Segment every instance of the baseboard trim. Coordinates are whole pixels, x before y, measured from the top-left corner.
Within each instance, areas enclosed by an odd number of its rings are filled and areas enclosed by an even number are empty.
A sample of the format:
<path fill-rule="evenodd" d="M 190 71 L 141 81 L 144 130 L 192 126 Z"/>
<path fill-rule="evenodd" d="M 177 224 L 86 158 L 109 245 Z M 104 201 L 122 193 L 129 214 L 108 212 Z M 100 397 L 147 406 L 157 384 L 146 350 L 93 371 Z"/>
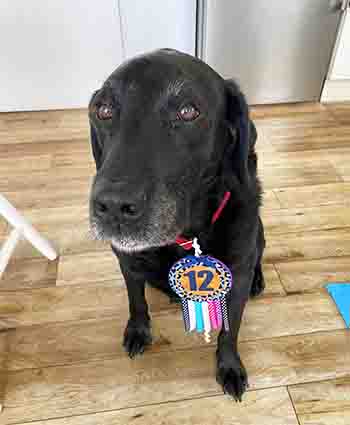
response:
<path fill-rule="evenodd" d="M 335 102 L 350 101 L 350 79 L 342 80 L 331 80 L 327 79 L 324 86 L 321 97 L 321 102 L 327 103 L 328 102 Z"/>

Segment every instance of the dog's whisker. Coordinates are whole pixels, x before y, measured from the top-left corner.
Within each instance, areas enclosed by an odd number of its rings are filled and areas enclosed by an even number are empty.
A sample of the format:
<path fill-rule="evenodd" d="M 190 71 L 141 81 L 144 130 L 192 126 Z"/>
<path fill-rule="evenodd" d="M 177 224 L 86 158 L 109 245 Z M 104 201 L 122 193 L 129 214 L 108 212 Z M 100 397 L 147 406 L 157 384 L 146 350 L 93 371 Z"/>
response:
<path fill-rule="evenodd" d="M 94 240 L 103 241 L 107 240 L 107 238 L 104 232 L 100 227 L 95 221 L 92 221 L 90 225 L 90 228 L 87 233 L 87 237 Z"/>
<path fill-rule="evenodd" d="M 85 234 L 86 238 L 86 239 L 91 240 L 96 240 L 96 234 L 92 229 L 88 229 Z"/>

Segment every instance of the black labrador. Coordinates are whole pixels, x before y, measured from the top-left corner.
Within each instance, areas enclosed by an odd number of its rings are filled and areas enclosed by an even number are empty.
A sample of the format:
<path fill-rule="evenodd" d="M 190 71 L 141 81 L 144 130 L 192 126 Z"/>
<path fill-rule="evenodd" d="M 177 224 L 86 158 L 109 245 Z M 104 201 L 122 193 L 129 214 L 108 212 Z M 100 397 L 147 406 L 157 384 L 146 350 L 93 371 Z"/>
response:
<path fill-rule="evenodd" d="M 243 311 L 249 296 L 256 296 L 264 290 L 264 283 L 261 262 L 265 244 L 263 226 L 259 216 L 261 189 L 257 176 L 257 158 L 254 147 L 257 137 L 255 126 L 250 119 L 246 101 L 235 81 L 226 81 L 205 63 L 189 55 L 171 49 L 162 49 L 133 59 L 120 66 L 93 96 L 89 106 L 92 148 L 97 170 L 92 186 L 90 201 L 90 218 L 92 232 L 96 238 L 110 241 L 113 250 L 119 260 L 128 291 L 130 314 L 124 337 L 124 347 L 131 357 L 143 353 L 146 346 L 151 343 L 151 325 L 145 294 L 146 281 L 168 294 L 170 298 L 175 297 L 168 284 L 168 271 L 174 262 L 188 254 L 175 240 L 180 235 L 189 239 L 197 237 L 204 253 L 220 259 L 233 270 L 234 284 L 228 296 L 230 332 L 222 330 L 219 336 L 216 356 L 218 381 L 225 392 L 240 400 L 248 384 L 246 371 L 238 353 L 237 340 Z M 232 196 L 215 224 L 211 224 L 211 218 L 227 190 Z"/>

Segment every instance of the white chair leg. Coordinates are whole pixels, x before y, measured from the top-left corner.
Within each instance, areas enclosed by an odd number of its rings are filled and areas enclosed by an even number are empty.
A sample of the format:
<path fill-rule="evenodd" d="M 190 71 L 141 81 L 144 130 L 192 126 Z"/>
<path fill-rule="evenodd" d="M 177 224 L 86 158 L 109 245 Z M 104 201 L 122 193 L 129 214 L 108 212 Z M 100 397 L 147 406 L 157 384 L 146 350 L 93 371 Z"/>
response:
<path fill-rule="evenodd" d="M 11 232 L 9 236 L 1 248 L 0 253 L 0 279 L 6 267 L 15 248 L 17 243 L 20 239 L 22 234 L 20 230 L 15 228 L 11 231 Z"/>
<path fill-rule="evenodd" d="M 49 242 L 39 234 L 37 230 L 7 201 L 7 199 L 0 195 L 0 214 L 16 229 L 40 252 L 50 260 L 54 260 L 57 256 L 56 252 Z"/>

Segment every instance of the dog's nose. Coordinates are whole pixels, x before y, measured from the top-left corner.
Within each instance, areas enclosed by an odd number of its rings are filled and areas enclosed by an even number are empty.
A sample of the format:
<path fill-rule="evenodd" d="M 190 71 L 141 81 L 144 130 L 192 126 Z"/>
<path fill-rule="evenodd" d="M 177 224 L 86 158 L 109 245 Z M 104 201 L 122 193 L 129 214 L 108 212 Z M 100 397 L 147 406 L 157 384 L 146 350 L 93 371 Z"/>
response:
<path fill-rule="evenodd" d="M 139 219 L 142 215 L 144 211 L 145 198 L 144 194 L 132 195 L 133 194 L 125 195 L 117 194 L 114 192 L 101 192 L 95 197 L 94 206 L 96 215 L 100 216 L 102 218 L 107 217 L 113 217 L 122 222 L 130 221 Z"/>

